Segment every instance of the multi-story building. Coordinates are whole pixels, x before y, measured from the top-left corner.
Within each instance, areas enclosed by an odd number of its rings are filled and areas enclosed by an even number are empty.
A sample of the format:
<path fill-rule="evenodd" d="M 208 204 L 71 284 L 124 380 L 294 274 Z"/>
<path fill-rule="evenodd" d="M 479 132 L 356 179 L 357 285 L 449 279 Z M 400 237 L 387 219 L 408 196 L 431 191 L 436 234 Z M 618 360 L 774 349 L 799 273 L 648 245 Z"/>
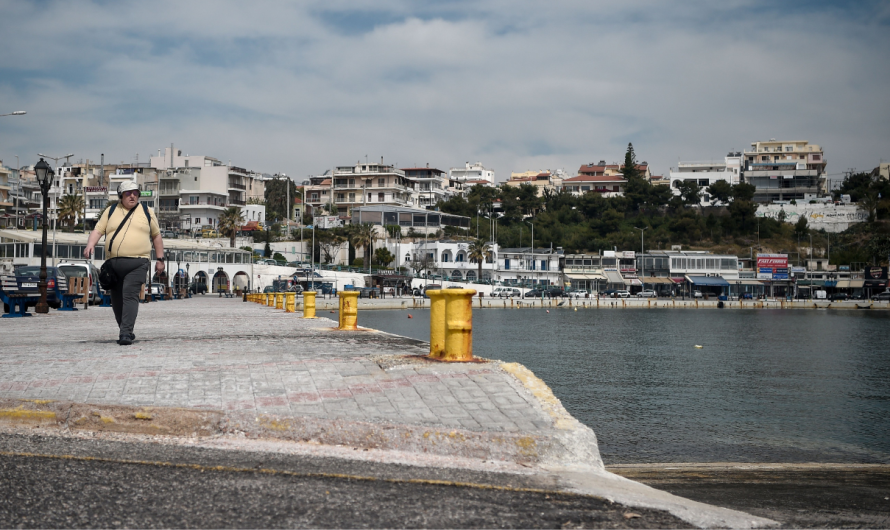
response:
<path fill-rule="evenodd" d="M 518 187 L 524 184 L 531 185 L 537 187 L 536 192 L 539 197 L 543 196 L 545 190 L 556 191 L 561 187 L 566 176 L 563 170 L 559 169 L 554 172 L 549 170 L 543 171 L 528 171 L 519 173 L 515 172 L 511 173 L 510 179 L 505 183 L 509 186 Z"/>
<path fill-rule="evenodd" d="M 495 186 L 495 174 L 494 170 L 485 168 L 479 161 L 473 164 L 466 162 L 465 167 L 461 168 L 454 167 L 449 169 L 449 178 L 463 183 L 465 187 L 476 185 Z"/>
<path fill-rule="evenodd" d="M 508 285 L 524 285 L 529 286 L 560 285 L 561 279 L 560 260 L 564 255 L 563 248 L 538 248 L 526 247 L 522 248 L 501 248 L 496 256 L 497 262 L 496 280 Z"/>
<path fill-rule="evenodd" d="M 496 244 L 491 243 L 490 255 L 484 259 L 482 264 L 481 279 L 479 273 L 479 263 L 469 258 L 469 242 L 463 241 L 442 240 L 430 241 L 418 241 L 410 245 L 390 240 L 386 245 L 394 255 L 398 255 L 400 260 L 399 265 L 411 268 L 416 263 L 418 270 L 440 276 L 445 280 L 473 282 L 481 280 L 492 280 L 496 272 L 497 257 L 499 250 Z"/>
<path fill-rule="evenodd" d="M 444 171 L 433 168 L 427 167 L 402 168 L 406 178 L 413 182 L 413 189 L 415 193 L 413 205 L 422 208 L 433 209 L 437 203 L 448 199 L 462 188 L 462 183 L 458 181 L 451 181 Z"/>
<path fill-rule="evenodd" d="M 804 194 L 827 194 L 826 162 L 822 148 L 806 141 L 778 141 L 771 139 L 765 142 L 752 142 L 750 151 L 744 151 L 742 181 L 756 187 L 754 201 L 765 203 L 782 200 L 804 200 Z"/>
<path fill-rule="evenodd" d="M 742 152 L 729 152 L 723 162 L 715 161 L 695 161 L 679 162 L 676 172 L 672 168 L 670 172 L 670 186 L 674 195 L 680 196 L 679 184 L 686 181 L 695 181 L 703 190 L 718 181 L 725 181 L 732 185 L 738 184 L 740 180 Z M 707 192 L 703 191 L 700 202 L 703 207 L 712 204 L 712 197 Z M 723 205 L 719 201 L 715 201 L 713 205 Z"/>
<path fill-rule="evenodd" d="M 202 155 L 182 155 L 182 150 L 175 150 L 171 147 L 150 158 L 150 166 L 157 171 L 157 188 L 160 222 L 168 226 L 191 230 L 204 226 L 217 227 L 220 213 L 230 206 L 245 207 L 249 198 L 263 198 L 266 178 L 258 173 L 239 167 L 226 164 L 215 158 Z"/>
<path fill-rule="evenodd" d="M 415 206 L 415 182 L 411 179 L 407 178 L 403 170 L 384 164 L 382 158 L 379 164 L 358 163 L 350 166 L 339 166 L 334 169 L 333 174 L 326 173 L 320 177 L 310 177 L 310 183 L 304 187 L 304 199 L 311 208 L 329 208 L 332 204 L 339 213 L 351 214 L 353 208 L 366 205 L 383 205 L 410 207 Z"/>
<path fill-rule="evenodd" d="M 431 210 L 385 205 L 375 205 L 371 206 L 355 207 L 351 213 L 351 222 L 355 224 L 369 223 L 381 228 L 377 231 L 380 235 L 384 234 L 383 226 L 400 226 L 403 237 L 415 233 L 424 235 L 433 234 L 448 227 L 454 227 L 465 231 L 469 229 L 470 223 L 470 218 Z"/>
<path fill-rule="evenodd" d="M 4 166 L 0 160 L 0 226 L 6 227 L 10 225 L 9 220 L 12 209 L 14 205 L 12 194 L 13 188 L 12 184 L 13 176 L 13 170 Z"/>
<path fill-rule="evenodd" d="M 607 164 L 602 160 L 598 163 L 592 163 L 579 167 L 578 176 L 562 180 L 561 188 L 575 195 L 580 195 L 591 192 L 598 193 L 605 197 L 622 196 L 625 190 L 626 180 L 623 175 L 623 164 Z M 644 161 L 636 166 L 645 178 L 652 180 L 652 175 L 648 164 Z"/>

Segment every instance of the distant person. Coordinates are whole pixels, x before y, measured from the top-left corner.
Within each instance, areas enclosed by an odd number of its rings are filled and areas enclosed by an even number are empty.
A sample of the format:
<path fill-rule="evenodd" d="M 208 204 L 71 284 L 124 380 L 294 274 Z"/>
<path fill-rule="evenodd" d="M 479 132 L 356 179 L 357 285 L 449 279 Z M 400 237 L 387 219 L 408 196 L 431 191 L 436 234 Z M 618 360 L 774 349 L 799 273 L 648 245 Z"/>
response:
<path fill-rule="evenodd" d="M 110 261 L 118 281 L 111 290 L 112 308 L 119 327 L 119 345 L 131 345 L 135 339 L 134 326 L 138 314 L 141 286 L 145 283 L 150 264 L 151 248 L 153 244 L 157 260 L 155 268 L 158 276 L 164 273 L 164 252 L 161 232 L 154 212 L 144 205 L 139 207 L 140 190 L 136 182 L 128 181 L 119 185 L 118 190 L 119 203 L 106 209 L 90 236 L 83 255 L 89 260 L 100 238 L 104 235 L 106 243 L 105 258 Z"/>

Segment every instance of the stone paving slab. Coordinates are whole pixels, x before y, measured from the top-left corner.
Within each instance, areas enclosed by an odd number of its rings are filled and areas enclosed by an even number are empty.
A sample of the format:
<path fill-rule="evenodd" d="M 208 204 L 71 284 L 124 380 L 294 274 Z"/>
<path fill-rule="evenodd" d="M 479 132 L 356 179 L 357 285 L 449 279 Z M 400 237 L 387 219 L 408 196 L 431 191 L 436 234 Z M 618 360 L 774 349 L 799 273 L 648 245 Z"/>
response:
<path fill-rule="evenodd" d="M 532 461 L 544 451 L 556 452 L 553 434 L 566 435 L 556 424 L 557 417 L 522 381 L 503 369 L 499 362 L 443 363 L 423 359 L 429 348 L 425 343 L 372 330 L 345 332 L 335 330 L 336 322 L 326 318 L 310 319 L 256 304 L 210 296 L 141 305 L 134 345 L 123 347 L 116 343 L 117 333 L 110 308 L 99 308 L 0 321 L 0 399 L 9 407 L 12 400 L 46 400 L 74 405 L 91 404 L 99 416 L 113 417 L 112 410 L 165 407 L 223 412 L 226 429 L 257 435 L 338 443 L 332 432 L 338 432 L 342 443 L 353 444 L 376 437 L 372 445 L 467 454 L 467 440 L 477 440 L 476 455 L 483 445 L 508 440 L 515 446 L 515 457 Z M 593 446 L 581 452 L 592 466 L 602 467 L 592 431 L 585 437 Z M 382 426 L 403 425 L 401 440 Z M 454 439 L 461 440 L 463 448 L 447 448 Z M 459 434 L 436 442 L 437 437 L 452 431 Z M 510 458 L 510 452 L 495 451 L 501 458 Z M 421 436 L 420 444 L 403 437 Z M 129 424 L 119 419 L 118 427 Z"/>

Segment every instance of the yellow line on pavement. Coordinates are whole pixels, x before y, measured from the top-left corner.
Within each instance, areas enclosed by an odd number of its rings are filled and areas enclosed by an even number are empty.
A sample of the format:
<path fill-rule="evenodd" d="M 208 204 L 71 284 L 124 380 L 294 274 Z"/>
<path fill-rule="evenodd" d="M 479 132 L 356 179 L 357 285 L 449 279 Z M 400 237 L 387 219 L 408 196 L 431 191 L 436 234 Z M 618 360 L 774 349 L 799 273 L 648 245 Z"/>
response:
<path fill-rule="evenodd" d="M 12 452 L 0 451 L 0 456 L 36 458 L 122 464 L 142 465 L 205 471 L 248 473 L 260 473 L 270 475 L 277 475 L 306 478 L 325 478 L 372 482 L 383 482 L 399 484 L 412 484 L 438 486 L 445 486 L 487 490 L 543 494 L 593 498 L 607 502 L 612 502 L 598 496 L 566 491 L 562 491 L 465 482 L 429 479 L 393 478 L 384 478 L 336 473 L 317 473 L 297 472 L 264 468 L 245 468 L 229 466 L 208 466 L 197 464 L 176 463 L 160 461 L 152 461 L 117 459 L 99 457 L 68 455 L 59 455 L 19 452 Z"/>

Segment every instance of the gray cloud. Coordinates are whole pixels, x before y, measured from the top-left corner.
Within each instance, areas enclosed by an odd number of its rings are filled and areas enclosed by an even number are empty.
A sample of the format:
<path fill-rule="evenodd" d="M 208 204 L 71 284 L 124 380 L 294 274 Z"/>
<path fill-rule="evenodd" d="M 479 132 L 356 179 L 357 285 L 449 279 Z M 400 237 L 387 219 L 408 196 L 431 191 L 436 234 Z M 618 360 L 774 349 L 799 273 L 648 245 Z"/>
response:
<path fill-rule="evenodd" d="M 45 3 L 1 2 L 0 32 L 7 37 L 0 59 L 0 111 L 27 109 L 28 116 L 0 118 L 0 155 L 8 164 L 17 153 L 23 164 L 36 162 L 35 152 L 73 152 L 82 158 L 131 161 L 138 152 L 141 160 L 172 142 L 191 154 L 206 154 L 257 170 L 303 176 L 368 157 L 408 165 L 428 163 L 444 169 L 477 160 L 495 169 L 502 180 L 512 171 L 563 167 L 571 172 L 588 161 L 621 159 L 628 140 L 657 173 L 666 172 L 679 159 L 712 159 L 770 137 L 804 139 L 823 145 L 832 175 L 852 167 L 866 170 L 888 155 L 888 27 L 890 12 L 883 2 L 864 2 L 843 10 L 828 2 L 767 3 L 740 0 L 728 2 L 623 2 L 619 7 L 597 2 L 375 2 L 371 11 L 365 3 L 323 2 L 297 4 L 222 2 Z"/>

